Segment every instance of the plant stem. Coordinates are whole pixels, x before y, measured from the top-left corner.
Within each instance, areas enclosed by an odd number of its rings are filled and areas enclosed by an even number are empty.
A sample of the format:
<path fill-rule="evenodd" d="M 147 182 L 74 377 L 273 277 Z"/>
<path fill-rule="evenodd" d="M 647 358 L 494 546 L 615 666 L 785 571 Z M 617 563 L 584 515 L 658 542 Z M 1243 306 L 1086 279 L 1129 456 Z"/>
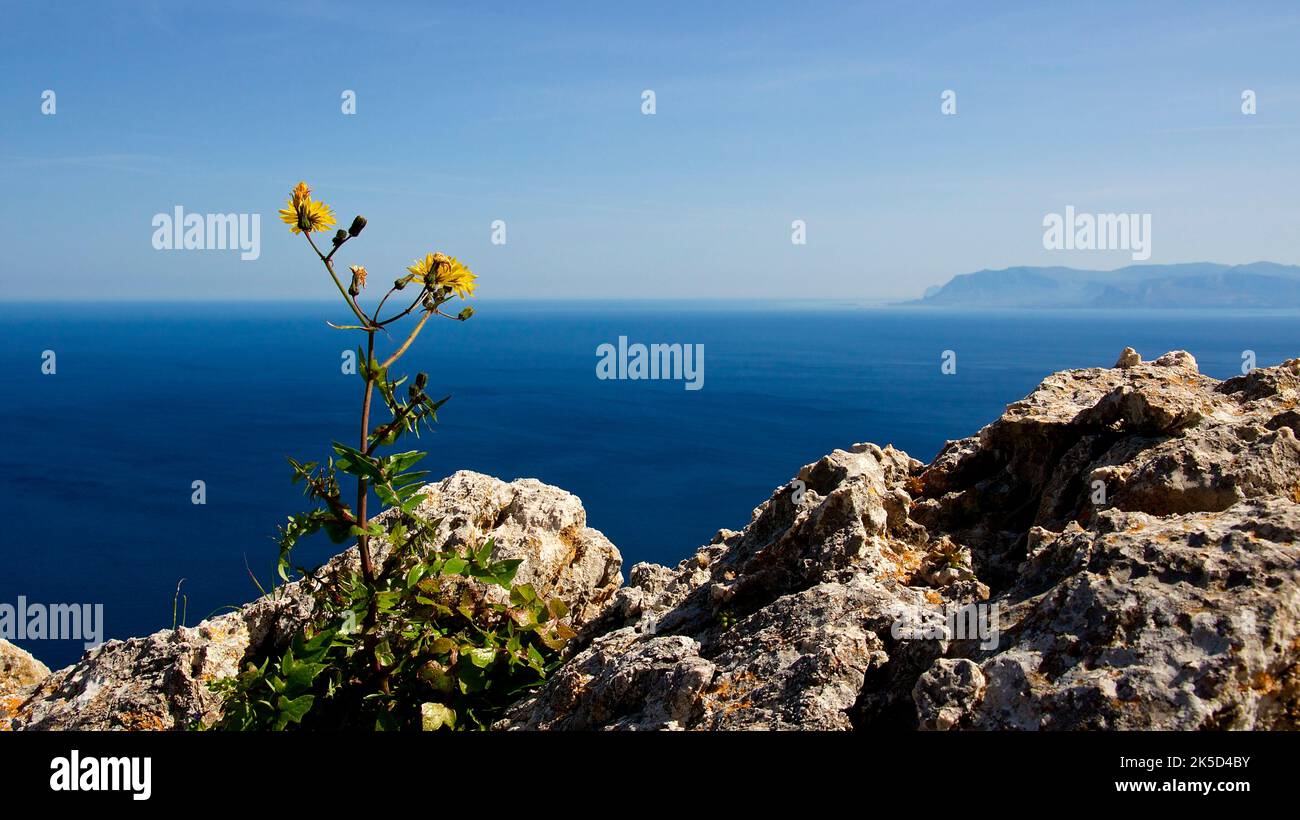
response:
<path fill-rule="evenodd" d="M 373 585 L 374 581 L 374 568 L 369 549 L 368 536 L 364 531 L 367 526 L 368 485 L 365 478 L 358 476 L 357 516 L 358 525 L 363 531 L 358 538 L 358 543 L 363 575 L 367 583 Z M 369 450 L 369 422 L 375 376 L 369 365 L 373 361 L 375 329 L 367 330 L 366 376 L 361 417 L 360 442 L 359 450 L 364 453 Z"/>
<path fill-rule="evenodd" d="M 383 675 L 382 665 L 375 650 L 375 628 L 377 623 L 378 603 L 374 566 L 369 548 L 369 535 L 365 532 L 367 525 L 368 484 L 363 477 L 358 476 L 357 518 L 362 531 L 358 538 L 358 547 L 364 580 L 370 591 L 362 631 L 365 636 L 365 647 L 370 656 L 371 669 L 377 674 Z M 374 342 L 376 329 L 372 327 L 367 330 L 366 376 L 362 408 L 359 450 L 364 453 L 369 449 L 369 422 L 375 376 L 369 365 L 374 361 Z M 386 682 L 380 689 L 387 691 Z"/>
<path fill-rule="evenodd" d="M 426 309 L 426 311 L 417 323 L 404 343 L 384 362 L 380 366 L 381 369 L 385 369 L 392 365 L 397 359 L 401 357 L 417 337 L 430 316 L 433 314 L 433 310 Z"/>
<path fill-rule="evenodd" d="M 372 323 L 369 319 L 360 309 L 340 281 L 334 270 L 331 259 L 333 252 L 328 257 L 321 253 L 311 236 L 310 231 L 302 231 L 305 237 L 325 266 L 340 293 L 356 316 L 366 328 L 372 327 Z"/>

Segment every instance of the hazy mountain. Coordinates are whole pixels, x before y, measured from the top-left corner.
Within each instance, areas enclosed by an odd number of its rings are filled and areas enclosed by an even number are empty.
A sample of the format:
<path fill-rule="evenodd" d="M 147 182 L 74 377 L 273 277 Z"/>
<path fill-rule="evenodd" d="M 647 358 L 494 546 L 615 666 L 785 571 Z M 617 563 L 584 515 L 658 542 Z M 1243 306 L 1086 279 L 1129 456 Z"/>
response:
<path fill-rule="evenodd" d="M 1111 271 L 1094 271 L 1060 267 L 1016 267 L 957 275 L 941 287 L 928 289 L 923 297 L 906 304 L 929 306 L 986 308 L 1030 307 L 1034 308 L 1300 308 L 1300 267 L 1267 262 L 1232 266 L 1210 263 L 1190 263 L 1166 265 L 1134 265 Z"/>

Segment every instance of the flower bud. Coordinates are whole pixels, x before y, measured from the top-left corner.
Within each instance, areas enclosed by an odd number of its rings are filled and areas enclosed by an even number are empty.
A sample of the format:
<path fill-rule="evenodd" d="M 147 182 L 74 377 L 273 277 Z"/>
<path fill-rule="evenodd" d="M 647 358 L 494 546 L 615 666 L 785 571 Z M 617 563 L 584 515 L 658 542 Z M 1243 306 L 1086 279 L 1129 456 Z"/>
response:
<path fill-rule="evenodd" d="M 409 282 L 414 278 L 413 275 L 407 275 L 395 280 L 393 288 L 396 290 L 403 290 Z"/>
<path fill-rule="evenodd" d="M 418 372 L 413 385 L 419 390 L 423 390 L 427 384 L 428 378 L 427 373 L 423 372 Z"/>
<path fill-rule="evenodd" d="M 472 317 L 475 312 L 473 307 L 465 306 L 459 313 L 457 317 L 460 321 L 464 321 Z"/>
<path fill-rule="evenodd" d="M 347 232 L 350 236 L 355 237 L 359 235 L 367 224 L 365 217 L 358 215 L 354 219 L 350 227 Z"/>
<path fill-rule="evenodd" d="M 332 240 L 333 246 L 336 248 L 345 242 L 348 236 L 346 231 L 339 229 L 336 233 Z"/>

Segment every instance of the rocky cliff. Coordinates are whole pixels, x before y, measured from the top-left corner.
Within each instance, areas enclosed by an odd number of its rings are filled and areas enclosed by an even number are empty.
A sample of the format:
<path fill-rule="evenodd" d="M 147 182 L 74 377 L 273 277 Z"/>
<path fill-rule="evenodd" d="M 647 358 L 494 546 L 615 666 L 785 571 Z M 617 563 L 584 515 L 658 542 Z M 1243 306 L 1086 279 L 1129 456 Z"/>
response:
<path fill-rule="evenodd" d="M 1190 354 L 1175 351 L 1147 364 L 1128 349 L 1114 367 L 1057 372 L 972 438 L 952 442 L 927 466 L 890 447 L 859 443 L 809 464 L 758 508 L 743 531 L 723 531 L 675 568 L 638 563 L 621 589 L 617 551 L 586 522 L 577 498 L 533 481 L 504 482 L 463 472 L 430 487 L 429 515 L 447 515 L 453 540 L 496 534 L 500 548 L 526 560 L 532 579 L 575 600 L 575 625 L 582 630 L 571 657 L 547 685 L 498 724 L 501 729 L 1123 729 L 1300 728 L 1300 359 L 1222 382 L 1200 375 Z M 14 728 L 169 728 L 213 715 L 215 705 L 200 682 L 233 671 L 243 656 L 284 635 L 301 615 L 292 591 L 192 628 L 106 645 L 27 691 L 11 722 Z"/>

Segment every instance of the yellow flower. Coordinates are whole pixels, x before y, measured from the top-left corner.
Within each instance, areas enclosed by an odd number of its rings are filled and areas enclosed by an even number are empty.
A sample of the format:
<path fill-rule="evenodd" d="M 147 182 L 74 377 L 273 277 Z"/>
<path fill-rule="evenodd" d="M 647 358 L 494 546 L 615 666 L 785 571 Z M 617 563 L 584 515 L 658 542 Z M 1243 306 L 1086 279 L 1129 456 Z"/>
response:
<path fill-rule="evenodd" d="M 440 268 L 437 275 L 436 284 L 450 288 L 462 298 L 467 298 L 473 294 L 476 287 L 477 276 L 473 273 L 463 264 L 452 256 L 449 268 Z"/>
<path fill-rule="evenodd" d="M 444 255 L 440 253 L 428 253 L 424 259 L 417 259 L 406 269 L 418 280 L 423 282 L 431 271 L 436 271 L 437 267 L 448 262 L 448 258 Z"/>
<path fill-rule="evenodd" d="M 470 297 L 476 288 L 476 276 L 462 263 L 455 258 L 439 253 L 430 253 L 422 260 L 417 259 L 407 270 L 419 280 L 433 287 L 447 287 L 462 298 Z"/>
<path fill-rule="evenodd" d="M 278 211 L 281 220 L 289 225 L 294 234 L 305 231 L 327 231 L 335 225 L 335 217 L 330 207 L 323 202 L 313 201 L 310 197 L 311 192 L 305 182 L 300 182 L 293 190 L 287 202 L 287 207 Z"/>

